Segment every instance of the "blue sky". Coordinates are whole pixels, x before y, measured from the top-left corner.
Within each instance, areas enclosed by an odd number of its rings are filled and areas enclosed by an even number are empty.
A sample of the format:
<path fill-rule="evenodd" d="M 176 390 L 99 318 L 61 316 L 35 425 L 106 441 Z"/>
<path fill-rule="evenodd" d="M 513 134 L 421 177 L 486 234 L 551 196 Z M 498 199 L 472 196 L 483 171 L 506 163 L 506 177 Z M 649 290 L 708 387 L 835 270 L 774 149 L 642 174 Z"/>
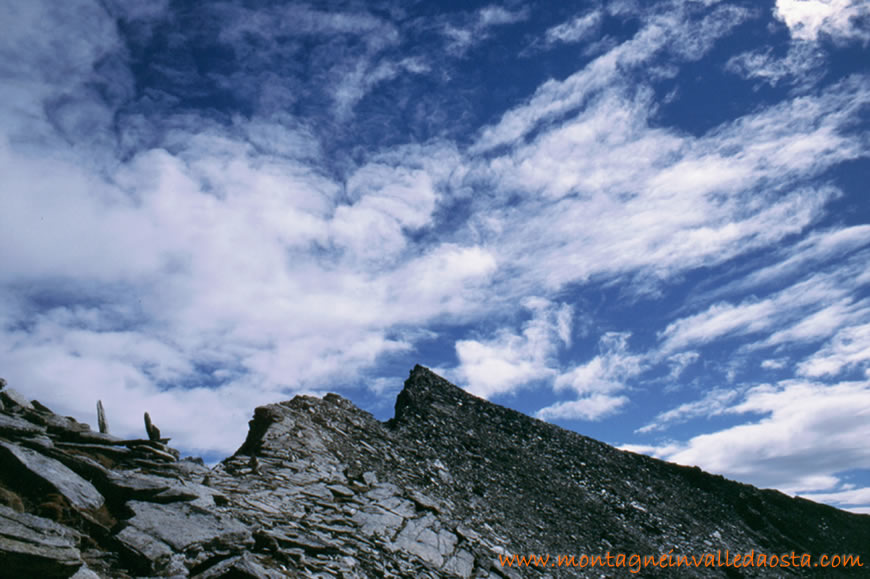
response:
<path fill-rule="evenodd" d="M 0 372 L 11 384 L 63 413 L 94 423 L 95 401 L 102 398 L 114 434 L 139 435 L 145 409 L 180 449 L 215 461 L 239 447 L 254 407 L 305 393 L 339 392 L 383 420 L 390 417 L 395 396 L 414 363 L 425 364 L 477 395 L 622 447 L 870 514 L 870 281 L 870 5 L 860 0 L 529 2 L 161 2 L 4 0 L 0 62 Z"/>

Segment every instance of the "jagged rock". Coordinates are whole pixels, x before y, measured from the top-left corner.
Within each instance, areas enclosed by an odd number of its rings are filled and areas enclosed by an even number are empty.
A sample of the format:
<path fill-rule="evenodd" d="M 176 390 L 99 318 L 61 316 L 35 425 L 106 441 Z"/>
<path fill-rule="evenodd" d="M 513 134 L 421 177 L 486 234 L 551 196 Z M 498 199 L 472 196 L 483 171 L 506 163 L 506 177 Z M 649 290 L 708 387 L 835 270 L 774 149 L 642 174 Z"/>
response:
<path fill-rule="evenodd" d="M 8 507 L 0 505 L 0 573 L 4 577 L 31 577 L 64 578 L 72 576 L 83 564 L 80 551 L 77 547 L 78 535 L 75 531 L 47 519 L 29 514 L 17 512 Z"/>
<path fill-rule="evenodd" d="M 0 441 L 0 457 L 6 468 L 17 468 L 27 470 L 21 477 L 26 479 L 28 474 L 46 483 L 64 497 L 75 507 L 82 509 L 98 509 L 104 504 L 104 498 L 91 483 L 87 481 L 58 461 L 43 455 L 38 452 L 9 443 Z"/>
<path fill-rule="evenodd" d="M 20 393 L 14 389 L 6 387 L 8 388 L 0 389 L 0 401 L 2 401 L 13 409 L 24 410 L 34 410 L 34 408 L 30 401 Z"/>
<path fill-rule="evenodd" d="M 665 553 L 701 554 L 713 550 L 860 554 L 866 566 L 870 541 L 870 518 L 728 481 L 723 478 L 619 450 L 472 396 L 420 366 L 414 368 L 396 402 L 396 416 L 384 424 L 338 395 L 305 396 L 255 409 L 248 436 L 237 453 L 210 469 L 197 459 L 183 459 L 159 437 L 146 413 L 147 439 L 121 440 L 34 405 L 32 409 L 10 404 L 0 414 L 0 502 L 30 513 L 72 508 L 78 516 L 69 518 L 88 536 L 69 535 L 67 576 L 80 566 L 79 577 L 188 576 L 200 577 L 491 578 L 586 576 L 578 573 L 502 567 L 498 556 L 525 554 Z M 26 467 L 19 456 L 42 465 L 61 465 L 106 498 L 97 510 L 50 493 L 58 490 Z M 800 568 L 764 570 L 683 567 L 679 577 L 813 576 Z M 862 569 L 829 570 L 828 576 L 859 577 Z M 625 569 L 600 570 L 603 577 L 629 576 Z M 637 576 L 666 576 L 646 568 Z M 91 547 L 75 551 L 76 540 Z"/>
<path fill-rule="evenodd" d="M 103 405 L 101 400 L 97 400 L 97 410 L 98 424 L 99 432 L 103 434 L 109 434 L 109 428 Z"/>
<path fill-rule="evenodd" d="M 33 409 L 41 412 L 51 414 L 55 414 L 51 409 L 35 399 L 30 401 Z"/>

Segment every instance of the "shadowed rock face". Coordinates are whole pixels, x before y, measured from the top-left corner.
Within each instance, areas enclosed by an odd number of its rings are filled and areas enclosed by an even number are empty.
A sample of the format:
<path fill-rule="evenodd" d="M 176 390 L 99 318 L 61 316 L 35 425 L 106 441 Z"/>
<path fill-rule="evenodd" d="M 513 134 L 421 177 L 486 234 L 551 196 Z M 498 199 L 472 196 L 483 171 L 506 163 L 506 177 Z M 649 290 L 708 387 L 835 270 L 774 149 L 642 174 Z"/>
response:
<path fill-rule="evenodd" d="M 55 414 L 40 405 L 5 396 L 0 418 L 0 508 L 0 557 L 41 576 L 76 577 L 188 576 L 203 577 L 444 577 L 629 576 L 627 569 L 503 568 L 499 554 L 588 554 L 695 555 L 723 551 L 860 555 L 865 568 L 832 570 L 825 576 L 866 577 L 870 568 L 870 518 L 734 482 L 693 469 L 626 452 L 473 397 L 424 368 L 416 366 L 397 399 L 395 417 L 384 424 L 339 396 L 305 397 L 257 408 L 245 444 L 232 456 L 210 470 L 195 460 L 182 460 L 159 440 L 121 440 Z M 635 576 L 732 577 L 810 575 L 800 569 L 716 568 L 665 570 L 649 567 Z M 53 521 L 38 515 L 48 496 L 60 503 L 64 514 Z M 44 541 L 34 529 L 46 529 Z"/>

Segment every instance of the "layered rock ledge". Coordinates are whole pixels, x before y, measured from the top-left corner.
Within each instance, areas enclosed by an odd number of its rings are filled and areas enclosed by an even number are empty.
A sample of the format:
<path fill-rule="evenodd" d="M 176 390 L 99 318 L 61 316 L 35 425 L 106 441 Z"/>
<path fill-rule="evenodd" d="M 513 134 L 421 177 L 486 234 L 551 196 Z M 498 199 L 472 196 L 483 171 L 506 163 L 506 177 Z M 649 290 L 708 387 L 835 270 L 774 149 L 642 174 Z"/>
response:
<path fill-rule="evenodd" d="M 302 396 L 256 409 L 247 438 L 235 454 L 211 469 L 196 459 L 184 459 L 150 428 L 148 439 L 124 440 L 99 432 L 6 388 L 0 394 L 0 577 L 355 577 L 626 577 L 628 569 L 606 569 L 508 568 L 500 565 L 500 554 L 701 554 L 715 551 L 860 555 L 865 568 L 828 570 L 828 576 L 866 577 L 870 566 L 870 516 L 857 515 L 617 449 L 469 395 L 427 369 L 417 365 L 397 398 L 395 417 L 384 424 L 335 393 L 319 398 Z M 679 577 L 811 576 L 813 570 L 741 568 L 679 569 Z M 675 576 L 674 571 L 646 568 L 636 576 Z"/>

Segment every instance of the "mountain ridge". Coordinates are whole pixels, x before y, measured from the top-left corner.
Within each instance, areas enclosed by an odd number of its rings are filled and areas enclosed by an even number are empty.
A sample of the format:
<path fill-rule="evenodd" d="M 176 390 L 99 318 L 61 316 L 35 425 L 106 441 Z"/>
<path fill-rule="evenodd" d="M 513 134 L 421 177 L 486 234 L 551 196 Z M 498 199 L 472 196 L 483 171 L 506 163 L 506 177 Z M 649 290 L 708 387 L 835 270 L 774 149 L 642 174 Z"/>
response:
<path fill-rule="evenodd" d="M 511 555 L 645 555 L 700 556 L 707 553 L 852 554 L 860 556 L 863 568 L 828 569 L 828 576 L 866 576 L 870 518 L 755 487 L 620 449 L 473 396 L 417 364 L 396 399 L 394 417 L 383 423 L 339 395 L 305 396 L 256 408 L 245 440 L 234 454 L 211 469 L 194 459 L 183 459 L 161 439 L 120 440 L 55 413 L 9 390 L 0 390 L 0 541 L 0 553 L 24 570 L 39 569 L 46 576 L 87 578 L 153 576 L 234 577 L 464 577 L 625 576 L 628 568 L 505 567 L 502 562 Z M 728 567 L 679 569 L 680 577 L 805 576 L 812 568 Z M 668 568 L 637 567 L 637 577 L 668 576 Z M 42 544 L 33 537 L 39 525 L 55 534 L 54 543 Z"/>

